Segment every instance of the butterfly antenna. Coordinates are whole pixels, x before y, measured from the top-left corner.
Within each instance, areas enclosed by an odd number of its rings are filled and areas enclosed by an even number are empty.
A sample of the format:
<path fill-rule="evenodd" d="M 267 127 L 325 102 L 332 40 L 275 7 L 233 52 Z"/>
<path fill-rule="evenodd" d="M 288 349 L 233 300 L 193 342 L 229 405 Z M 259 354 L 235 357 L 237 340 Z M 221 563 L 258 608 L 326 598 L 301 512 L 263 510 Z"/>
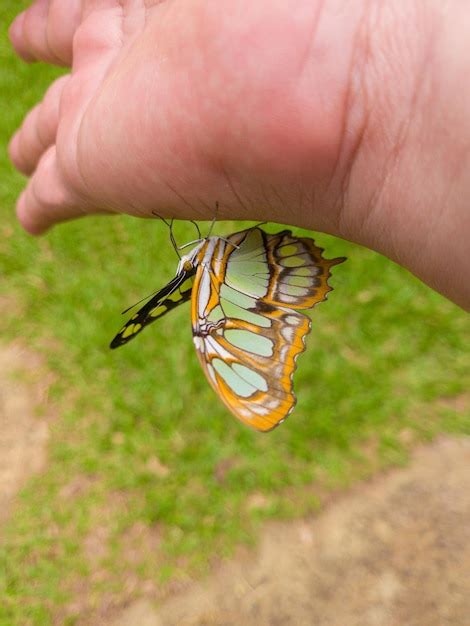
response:
<path fill-rule="evenodd" d="M 156 291 L 146 296 L 137 302 L 127 308 L 121 312 L 121 314 L 125 314 L 138 305 L 146 300 L 147 300 L 153 296 L 158 292 Z"/>
<path fill-rule="evenodd" d="M 215 209 L 214 216 L 213 218 L 207 235 L 206 238 L 207 239 L 211 236 L 214 226 L 218 216 L 218 214 L 219 204 L 217 200 L 215 203 Z"/>
<path fill-rule="evenodd" d="M 192 220 L 189 220 L 195 227 L 197 231 L 198 235 L 198 239 L 200 240 L 202 239 L 202 235 L 199 226 L 196 221 Z"/>
<path fill-rule="evenodd" d="M 180 259 L 181 259 L 181 255 L 179 253 L 178 246 L 174 236 L 173 229 L 173 223 L 174 221 L 172 217 L 170 224 L 170 239 L 174 248 L 175 251 Z"/>
<path fill-rule="evenodd" d="M 217 200 L 215 203 L 215 213 L 210 226 L 209 229 L 206 239 L 208 239 L 211 235 L 216 221 L 218 217 L 219 204 Z M 220 237 L 221 240 L 239 250 L 239 246 L 228 240 L 222 237 Z"/>
<path fill-rule="evenodd" d="M 173 231 L 173 224 L 174 220 L 173 218 L 169 221 L 161 216 L 155 211 L 152 211 L 152 214 L 161 219 L 169 229 L 170 239 L 170 240 L 177 255 L 179 259 L 181 259 L 181 255 L 180 255 L 178 246 L 175 239 Z"/>

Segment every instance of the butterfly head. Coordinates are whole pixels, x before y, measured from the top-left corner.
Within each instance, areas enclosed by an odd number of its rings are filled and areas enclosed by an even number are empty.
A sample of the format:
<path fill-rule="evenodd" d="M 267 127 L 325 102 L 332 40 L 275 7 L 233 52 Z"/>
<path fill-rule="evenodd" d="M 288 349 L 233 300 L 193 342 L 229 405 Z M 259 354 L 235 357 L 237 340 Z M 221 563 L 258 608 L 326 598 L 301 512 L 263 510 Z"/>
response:
<path fill-rule="evenodd" d="M 197 241 L 197 245 L 187 254 L 182 256 L 179 263 L 177 270 L 177 274 L 183 272 L 187 273 L 193 270 L 197 264 L 197 258 L 198 254 L 202 247 L 205 243 L 206 239 L 202 239 Z"/>

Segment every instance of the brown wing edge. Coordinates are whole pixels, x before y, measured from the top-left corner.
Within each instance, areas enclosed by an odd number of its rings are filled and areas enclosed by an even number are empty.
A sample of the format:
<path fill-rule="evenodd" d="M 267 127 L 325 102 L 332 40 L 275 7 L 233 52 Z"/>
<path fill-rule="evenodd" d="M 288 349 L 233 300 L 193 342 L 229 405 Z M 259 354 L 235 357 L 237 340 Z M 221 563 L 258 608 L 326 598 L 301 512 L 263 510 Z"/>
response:
<path fill-rule="evenodd" d="M 293 411 L 297 403 L 297 398 L 294 387 L 294 375 L 298 367 L 298 357 L 305 352 L 307 346 L 306 342 L 307 338 L 311 331 L 312 327 L 312 322 L 309 316 L 304 314 L 308 321 L 308 329 L 302 337 L 303 349 L 298 352 L 294 357 L 294 365 L 290 377 L 293 402 L 285 417 L 280 420 L 270 428 L 265 430 L 255 429 L 261 432 L 270 432 L 286 421 Z M 309 245 L 313 245 L 316 252 L 318 252 L 327 265 L 327 271 L 326 282 L 328 289 L 325 293 L 323 298 L 313 304 L 312 309 L 319 303 L 327 300 L 329 293 L 335 289 L 327 283 L 332 274 L 331 268 L 346 261 L 347 257 L 344 256 L 331 259 L 327 259 L 322 256 L 324 249 L 316 245 L 313 239 L 304 237 L 297 237 Z M 295 237 L 290 230 L 287 229 L 274 234 L 277 235 L 288 235 L 291 237 Z M 263 237 L 268 233 L 263 232 Z"/>

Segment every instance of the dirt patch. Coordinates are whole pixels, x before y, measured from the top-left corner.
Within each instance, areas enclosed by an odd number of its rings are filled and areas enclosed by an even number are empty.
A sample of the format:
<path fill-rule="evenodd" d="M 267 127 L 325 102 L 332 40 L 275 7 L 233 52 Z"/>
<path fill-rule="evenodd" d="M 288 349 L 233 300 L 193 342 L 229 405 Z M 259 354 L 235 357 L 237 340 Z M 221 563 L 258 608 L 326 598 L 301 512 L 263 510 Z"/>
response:
<path fill-rule="evenodd" d="M 0 347 L 0 523 L 6 519 L 11 509 L 15 496 L 31 475 L 42 470 L 46 461 L 46 446 L 48 438 L 48 419 L 37 415 L 38 406 L 43 406 L 51 382 L 38 356 L 18 344 Z"/>
<path fill-rule="evenodd" d="M 206 581 L 192 584 L 169 598 L 158 608 L 148 599 L 158 600 L 159 592 L 152 580 L 142 584 L 138 576 L 127 577 L 122 589 L 96 610 L 101 616 L 99 623 L 111 626 L 262 626 L 410 626 L 470 626 L 470 439 L 442 439 L 416 452 L 412 463 L 405 469 L 392 471 L 358 487 L 328 504 L 318 516 L 288 524 L 270 524 L 265 526 L 259 549 L 255 553 L 234 559 L 216 570 Z M 47 391 L 52 380 L 38 357 L 19 343 L 0 348 L 0 522 L 4 520 L 13 506 L 15 496 L 31 475 L 45 468 L 49 415 L 39 417 L 37 409 L 47 407 Z M 124 537 L 124 570 L 138 568 L 141 551 L 156 556 L 159 546 L 158 528 L 152 535 L 145 526 L 135 524 Z M 109 529 L 96 525 L 93 533 L 86 537 L 84 547 L 94 576 L 107 578 L 100 561 L 106 556 L 103 548 L 109 540 Z M 69 499 L 91 486 L 90 479 L 77 478 L 63 488 L 61 495 Z M 124 596 L 143 596 L 117 615 L 116 605 Z M 151 462 L 155 473 L 163 475 L 166 469 L 157 459 Z M 257 493 L 246 505 L 258 508 L 264 503 Z M 83 607 L 79 600 L 73 612 L 80 615 Z M 223 481 L 225 468 L 221 468 L 219 480 Z"/>
<path fill-rule="evenodd" d="M 128 626 L 138 623 L 147 626 L 287 626 L 458 626 L 470 626 L 470 439 L 444 439 L 417 451 L 410 466 L 381 476 L 333 502 L 319 516 L 290 524 L 266 525 L 260 548 L 254 556 L 227 563 L 203 583 L 194 584 L 183 593 L 169 599 L 158 610 L 144 599 L 136 602 L 110 623 L 114 626 Z"/>

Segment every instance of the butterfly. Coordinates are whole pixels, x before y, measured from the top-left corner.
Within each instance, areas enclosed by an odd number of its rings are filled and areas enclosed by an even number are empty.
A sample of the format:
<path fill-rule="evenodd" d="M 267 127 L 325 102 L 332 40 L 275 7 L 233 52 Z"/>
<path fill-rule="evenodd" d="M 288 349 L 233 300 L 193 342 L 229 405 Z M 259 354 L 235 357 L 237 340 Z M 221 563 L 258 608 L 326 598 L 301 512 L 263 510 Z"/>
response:
<path fill-rule="evenodd" d="M 241 421 L 259 431 L 270 431 L 284 421 L 294 408 L 296 401 L 293 389 L 293 378 L 297 358 L 305 349 L 305 339 L 311 328 L 310 318 L 300 311 L 312 308 L 324 299 L 332 288 L 328 284 L 331 267 L 344 261 L 343 257 L 328 260 L 322 257 L 322 251 L 310 238 L 294 236 L 288 229 L 271 235 L 257 226 L 230 235 L 226 238 L 211 236 L 193 242 L 196 246 L 181 258 L 174 278 L 133 315 L 111 342 L 110 347 L 114 349 L 128 342 L 150 324 L 184 302 L 190 300 L 193 340 L 199 360 L 209 382 L 230 411 Z"/>

